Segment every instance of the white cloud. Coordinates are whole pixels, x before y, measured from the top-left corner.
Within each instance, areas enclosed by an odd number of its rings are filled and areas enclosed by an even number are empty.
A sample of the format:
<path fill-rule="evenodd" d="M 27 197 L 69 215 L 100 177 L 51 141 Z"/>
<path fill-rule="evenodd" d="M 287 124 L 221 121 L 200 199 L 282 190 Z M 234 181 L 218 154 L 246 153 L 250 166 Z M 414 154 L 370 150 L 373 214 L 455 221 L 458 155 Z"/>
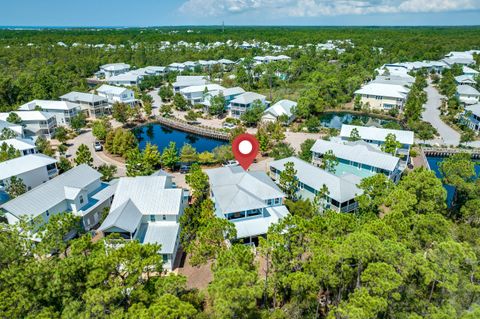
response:
<path fill-rule="evenodd" d="M 480 9 L 480 0 L 187 0 L 180 6 L 180 11 L 184 13 L 200 16 L 219 16 L 231 14 L 235 14 L 252 11 L 261 15 L 270 16 L 274 15 L 280 17 L 284 16 L 299 17 L 332 16 L 339 15 L 352 14 L 356 15 L 378 13 L 396 13 L 419 12 L 441 12 Z"/>

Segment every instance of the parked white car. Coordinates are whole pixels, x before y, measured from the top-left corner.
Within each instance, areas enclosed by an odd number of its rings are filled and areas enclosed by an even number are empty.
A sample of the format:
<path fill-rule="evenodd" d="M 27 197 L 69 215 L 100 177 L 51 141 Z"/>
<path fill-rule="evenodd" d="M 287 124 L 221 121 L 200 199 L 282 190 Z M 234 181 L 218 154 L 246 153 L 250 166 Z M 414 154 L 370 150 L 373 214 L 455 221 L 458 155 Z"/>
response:
<path fill-rule="evenodd" d="M 230 160 L 226 162 L 222 165 L 225 167 L 231 167 L 238 166 L 239 164 L 239 162 L 235 160 Z"/>

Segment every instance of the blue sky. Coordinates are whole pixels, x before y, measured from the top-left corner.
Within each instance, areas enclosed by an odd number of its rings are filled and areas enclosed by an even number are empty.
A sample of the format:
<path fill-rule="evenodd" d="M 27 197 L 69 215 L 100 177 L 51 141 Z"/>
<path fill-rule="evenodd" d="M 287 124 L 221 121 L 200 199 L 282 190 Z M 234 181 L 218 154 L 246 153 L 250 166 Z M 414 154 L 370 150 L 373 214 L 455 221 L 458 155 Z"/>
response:
<path fill-rule="evenodd" d="M 0 25 L 9 26 L 158 26 L 181 25 L 217 25 L 225 21 L 225 25 L 476 25 L 480 24 L 480 0 L 95 0 L 0 0 Z"/>

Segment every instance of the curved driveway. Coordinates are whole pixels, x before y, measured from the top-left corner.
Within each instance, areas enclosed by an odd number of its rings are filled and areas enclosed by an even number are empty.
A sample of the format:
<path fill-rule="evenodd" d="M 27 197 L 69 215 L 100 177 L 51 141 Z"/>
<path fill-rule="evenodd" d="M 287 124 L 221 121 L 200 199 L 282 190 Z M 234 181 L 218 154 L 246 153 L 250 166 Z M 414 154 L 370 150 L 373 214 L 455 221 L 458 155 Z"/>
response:
<path fill-rule="evenodd" d="M 424 106 L 424 110 L 422 114 L 423 120 L 432 124 L 432 126 L 436 128 L 440 136 L 440 139 L 430 140 L 432 141 L 425 141 L 430 144 L 438 144 L 450 146 L 458 146 L 460 142 L 460 134 L 441 120 L 440 115 L 440 109 L 442 101 L 442 97 L 436 88 L 435 88 L 430 81 L 429 84 L 425 91 L 427 94 L 428 100 Z"/>

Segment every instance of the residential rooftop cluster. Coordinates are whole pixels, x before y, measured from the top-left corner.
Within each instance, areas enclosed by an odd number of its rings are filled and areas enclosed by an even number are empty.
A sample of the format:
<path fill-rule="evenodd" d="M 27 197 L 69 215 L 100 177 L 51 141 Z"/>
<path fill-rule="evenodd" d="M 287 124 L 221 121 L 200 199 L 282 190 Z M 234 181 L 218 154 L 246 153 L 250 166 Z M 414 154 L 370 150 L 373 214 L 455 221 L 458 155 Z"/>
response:
<path fill-rule="evenodd" d="M 422 61 L 395 63 L 385 64 L 376 70 L 377 74 L 376 78 L 365 85 L 354 93 L 360 97 L 361 103 L 375 110 L 383 110 L 387 111 L 393 109 L 402 110 L 407 100 L 411 87 L 415 80 L 415 78 L 409 74 L 413 71 L 425 69 L 429 72 L 434 72 L 439 74 L 456 64 L 462 66 L 464 74 L 456 78 L 457 86 L 457 94 L 461 102 L 465 104 L 474 104 L 478 102 L 480 94 L 471 84 L 475 84 L 474 78 L 479 72 L 468 66 L 476 64 L 472 54 L 480 53 L 480 50 L 471 50 L 463 52 L 449 52 L 443 59 L 436 61 Z"/>

